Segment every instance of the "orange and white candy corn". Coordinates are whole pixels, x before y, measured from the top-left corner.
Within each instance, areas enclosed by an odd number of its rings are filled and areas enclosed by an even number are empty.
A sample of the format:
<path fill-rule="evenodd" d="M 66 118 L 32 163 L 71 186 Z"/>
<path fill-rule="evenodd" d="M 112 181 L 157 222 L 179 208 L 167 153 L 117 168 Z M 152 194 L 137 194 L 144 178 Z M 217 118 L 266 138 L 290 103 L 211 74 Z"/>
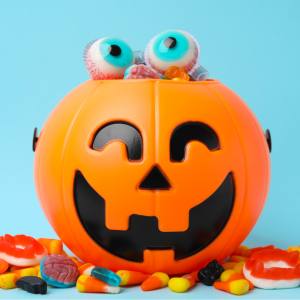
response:
<path fill-rule="evenodd" d="M 144 273 L 134 271 L 124 270 L 120 270 L 115 273 L 121 278 L 121 281 L 120 286 L 132 286 L 141 284 L 144 281 L 149 277 L 149 275 Z"/>
<path fill-rule="evenodd" d="M 227 292 L 234 295 L 243 295 L 249 292 L 250 288 L 250 285 L 248 280 L 244 279 L 239 279 L 230 281 L 225 282 L 219 281 L 214 282 L 213 286 L 217 289 L 223 291 Z"/>
<path fill-rule="evenodd" d="M 115 294 L 120 292 L 120 287 L 115 286 L 111 286 L 107 284 L 102 281 L 95 278 L 91 276 L 83 274 L 78 277 L 76 285 L 77 290 L 82 293 L 104 293 Z"/>
<path fill-rule="evenodd" d="M 163 288 L 167 286 L 169 281 L 169 277 L 166 273 L 160 272 L 155 272 L 149 277 L 141 284 L 141 289 L 144 291 L 149 291 Z"/>
<path fill-rule="evenodd" d="M 49 255 L 50 254 L 63 254 L 63 244 L 61 240 L 46 238 L 40 238 L 36 240 L 41 244 L 47 249 Z"/>

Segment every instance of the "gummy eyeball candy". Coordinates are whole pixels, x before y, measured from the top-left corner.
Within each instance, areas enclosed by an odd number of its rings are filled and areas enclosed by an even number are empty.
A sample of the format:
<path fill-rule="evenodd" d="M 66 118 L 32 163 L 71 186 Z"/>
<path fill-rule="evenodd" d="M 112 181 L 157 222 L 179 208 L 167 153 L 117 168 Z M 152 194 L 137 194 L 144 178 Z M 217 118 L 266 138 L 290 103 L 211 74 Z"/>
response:
<path fill-rule="evenodd" d="M 101 38 L 89 44 L 86 49 L 85 54 L 85 61 L 87 69 L 91 76 L 93 80 L 102 79 L 119 79 L 123 78 L 125 70 L 134 62 L 134 55 L 132 50 L 129 45 L 125 42 L 119 39 L 113 38 Z"/>
<path fill-rule="evenodd" d="M 199 53 L 199 47 L 196 41 L 189 33 L 179 30 L 169 30 L 161 33 L 152 38 L 146 47 L 145 54 L 145 60 L 147 65 L 148 65 L 162 75 L 169 67 L 174 66 L 182 68 L 187 72 L 189 72 L 196 66 Z"/>

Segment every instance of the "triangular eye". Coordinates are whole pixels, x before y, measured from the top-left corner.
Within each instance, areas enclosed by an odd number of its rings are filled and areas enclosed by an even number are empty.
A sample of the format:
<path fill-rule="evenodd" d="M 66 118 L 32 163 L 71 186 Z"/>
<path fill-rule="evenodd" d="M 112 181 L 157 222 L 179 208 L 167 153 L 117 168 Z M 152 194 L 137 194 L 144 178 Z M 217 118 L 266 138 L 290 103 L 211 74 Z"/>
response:
<path fill-rule="evenodd" d="M 140 189 L 157 190 L 169 189 L 170 188 L 170 184 L 167 178 L 166 177 L 159 168 L 158 166 L 154 166 L 147 175 L 141 183 L 140 185 Z"/>

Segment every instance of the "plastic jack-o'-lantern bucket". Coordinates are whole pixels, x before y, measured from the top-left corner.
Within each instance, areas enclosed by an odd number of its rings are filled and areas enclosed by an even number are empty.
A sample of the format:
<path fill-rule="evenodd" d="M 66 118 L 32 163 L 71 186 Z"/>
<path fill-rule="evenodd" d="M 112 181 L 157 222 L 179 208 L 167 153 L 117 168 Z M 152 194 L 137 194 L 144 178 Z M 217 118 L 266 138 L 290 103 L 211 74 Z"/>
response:
<path fill-rule="evenodd" d="M 113 269 L 127 269 L 147 272 L 164 271 L 170 274 L 186 273 L 194 270 L 213 259 L 221 259 L 227 256 L 245 239 L 261 213 L 267 193 L 270 174 L 269 150 L 263 131 L 252 113 L 238 96 L 216 80 L 194 81 L 176 81 L 156 79 L 128 80 L 95 80 L 87 81 L 66 96 L 53 112 L 43 128 L 36 145 L 35 160 L 35 176 L 38 195 L 48 219 L 57 233 L 68 247 L 82 260 Z"/>

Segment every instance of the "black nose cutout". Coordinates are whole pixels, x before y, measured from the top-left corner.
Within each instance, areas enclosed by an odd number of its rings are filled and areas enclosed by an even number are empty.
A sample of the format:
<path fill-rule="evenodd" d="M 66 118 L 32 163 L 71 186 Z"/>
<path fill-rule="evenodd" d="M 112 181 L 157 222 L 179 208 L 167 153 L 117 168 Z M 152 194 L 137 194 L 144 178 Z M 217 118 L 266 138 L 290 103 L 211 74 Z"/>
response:
<path fill-rule="evenodd" d="M 163 174 L 158 166 L 153 166 L 153 167 L 141 183 L 139 187 L 140 189 L 153 190 L 165 190 L 170 189 L 170 184 L 168 180 L 164 174 Z"/>

